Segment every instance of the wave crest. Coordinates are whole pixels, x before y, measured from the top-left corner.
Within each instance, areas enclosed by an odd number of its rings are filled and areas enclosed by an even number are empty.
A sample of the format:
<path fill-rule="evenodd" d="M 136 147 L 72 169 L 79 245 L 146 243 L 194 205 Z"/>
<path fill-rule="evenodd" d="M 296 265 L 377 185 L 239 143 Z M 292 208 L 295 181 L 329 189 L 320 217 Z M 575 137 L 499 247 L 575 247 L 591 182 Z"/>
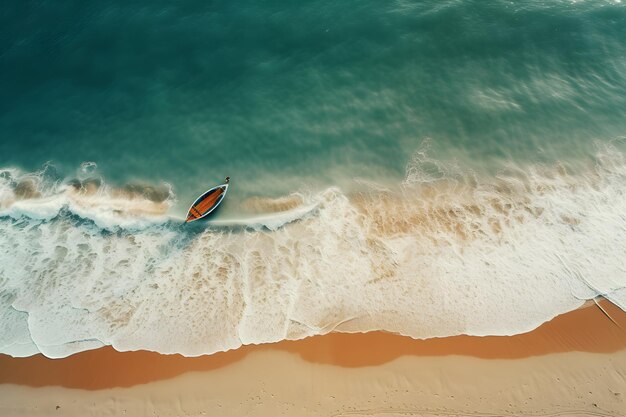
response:
<path fill-rule="evenodd" d="M 157 185 L 135 182 L 118 187 L 107 185 L 102 177 L 97 176 L 96 163 L 86 162 L 81 165 L 75 177 L 65 179 L 60 176 L 52 164 L 46 164 L 39 172 L 25 173 L 17 169 L 0 169 L 0 217 L 23 218 L 43 220 L 50 220 L 58 216 L 64 209 L 77 216 L 95 222 L 99 227 L 113 229 L 121 227 L 130 228 L 139 228 L 149 224 L 166 220 L 166 214 L 175 202 L 175 196 L 170 185 L 164 183 Z"/>

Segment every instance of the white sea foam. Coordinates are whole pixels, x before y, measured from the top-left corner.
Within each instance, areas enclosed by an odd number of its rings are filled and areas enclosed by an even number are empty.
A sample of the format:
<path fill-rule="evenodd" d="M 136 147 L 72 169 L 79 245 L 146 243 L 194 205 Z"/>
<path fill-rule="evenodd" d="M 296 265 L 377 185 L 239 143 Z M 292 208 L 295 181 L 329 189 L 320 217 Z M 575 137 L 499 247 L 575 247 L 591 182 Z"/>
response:
<path fill-rule="evenodd" d="M 315 211 L 319 207 L 318 203 L 302 205 L 282 212 L 254 216 L 243 218 L 238 218 L 223 220 L 215 220 L 210 223 L 211 227 L 244 228 L 250 229 L 258 231 L 265 229 L 275 231 L 289 223 L 303 219 Z"/>
<path fill-rule="evenodd" d="M 151 186 L 134 184 L 119 188 L 105 186 L 100 178 L 88 176 L 95 172 L 96 164 L 92 162 L 82 163 L 78 173 L 78 178 L 66 182 L 46 178 L 45 170 L 33 173 L 23 173 L 15 169 L 0 170 L 0 217 L 9 217 L 15 219 L 25 218 L 33 220 L 52 220 L 65 210 L 84 219 L 92 220 L 100 229 L 116 230 L 120 228 L 131 230 L 137 230 L 172 219 L 166 215 L 174 200 L 174 194 L 166 183 L 159 188 Z"/>
<path fill-rule="evenodd" d="M 165 220 L 165 209 L 146 210 L 146 200 L 118 195 L 119 202 L 66 190 L 53 197 L 30 192 L 21 201 L 15 194 L 16 172 L 0 188 L 3 204 L 0 220 L 0 351 L 19 357 L 39 352 L 53 358 L 108 344 L 119 350 L 143 349 L 194 356 L 235 348 L 241 345 L 302 338 L 335 330 L 352 332 L 380 329 L 420 338 L 462 334 L 507 335 L 528 331 L 559 314 L 579 307 L 584 301 L 602 295 L 626 308 L 626 192 L 626 161 L 617 150 L 608 147 L 599 152 L 593 164 L 549 167 L 504 165 L 499 175 L 485 179 L 417 153 L 399 192 L 373 186 L 370 191 L 347 194 L 333 187 L 317 194 L 282 200 L 274 205 L 289 211 L 238 223 L 199 227 Z"/>

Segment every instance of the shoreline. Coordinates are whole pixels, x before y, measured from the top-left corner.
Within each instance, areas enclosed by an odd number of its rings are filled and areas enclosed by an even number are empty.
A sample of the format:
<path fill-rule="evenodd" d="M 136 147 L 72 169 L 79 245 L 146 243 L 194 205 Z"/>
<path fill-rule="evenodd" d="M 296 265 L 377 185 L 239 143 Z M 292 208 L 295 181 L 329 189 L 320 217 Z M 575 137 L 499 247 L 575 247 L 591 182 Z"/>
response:
<path fill-rule="evenodd" d="M 32 387 L 47 387 L 52 386 L 90 390 L 100 390 L 120 387 L 125 388 L 175 378 L 188 373 L 213 371 L 231 366 L 251 356 L 272 352 L 285 353 L 299 357 L 307 363 L 345 368 L 362 368 L 382 366 L 403 357 L 432 357 L 457 356 L 488 360 L 521 360 L 532 357 L 573 352 L 608 354 L 626 350 L 626 313 L 606 300 L 599 302 L 611 319 L 595 304 L 560 315 L 530 332 L 511 336 L 457 336 L 420 340 L 379 331 L 366 333 L 335 333 L 298 340 L 259 345 L 247 345 L 235 350 L 197 357 L 184 357 L 180 355 L 165 355 L 147 351 L 119 352 L 109 347 L 79 353 L 63 359 L 49 359 L 40 354 L 24 358 L 16 358 L 0 354 L 0 384 L 9 384 Z"/>

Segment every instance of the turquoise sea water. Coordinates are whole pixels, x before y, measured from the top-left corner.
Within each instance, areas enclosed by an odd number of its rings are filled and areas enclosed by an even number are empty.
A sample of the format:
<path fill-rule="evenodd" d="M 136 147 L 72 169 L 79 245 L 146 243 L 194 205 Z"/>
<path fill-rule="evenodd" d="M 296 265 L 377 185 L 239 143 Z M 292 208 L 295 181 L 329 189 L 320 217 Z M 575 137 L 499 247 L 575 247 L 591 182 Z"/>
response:
<path fill-rule="evenodd" d="M 532 1 L 519 4 L 504 1 L 340 2 L 310 2 L 305 5 L 273 1 L 216 2 L 190 1 L 178 6 L 167 2 L 31 2 L 11 1 L 1 10 L 0 101 L 0 151 L 2 165 L 34 171 L 50 160 L 64 176 L 72 176 L 83 161 L 94 161 L 106 180 L 120 184 L 133 180 L 164 181 L 172 184 L 184 210 L 192 197 L 229 174 L 237 184 L 232 193 L 257 194 L 295 191 L 300 184 L 331 185 L 356 177 L 401 179 L 412 155 L 428 137 L 437 158 L 456 158 L 484 166 L 494 159 L 548 160 L 589 155 L 591 142 L 614 140 L 626 133 L 626 7 L 615 1 Z"/>
<path fill-rule="evenodd" d="M 110 343 L 119 348 L 202 354 L 250 343 L 302 337 L 344 326 L 344 330 L 387 329 L 420 338 L 451 334 L 510 334 L 529 329 L 593 296 L 604 294 L 626 307 L 626 273 L 618 260 L 626 249 L 624 138 L 626 134 L 626 6 L 618 1 L 426 1 L 340 2 L 222 1 L 153 2 L 7 1 L 0 9 L 0 292 L 2 304 L 0 349 L 18 355 L 41 351 L 53 357 Z M 216 219 L 236 218 L 238 227 L 182 226 L 178 220 L 195 197 L 229 175 L 233 185 Z M 509 308 L 502 322 L 486 323 L 483 318 Z M 155 334 L 138 331 L 171 320 Z M 443 301 L 437 317 L 423 309 Z M 457 292 L 461 299 L 456 311 L 448 300 Z M 258 215 L 272 215 L 271 220 L 245 220 Z M 61 336 L 52 329 L 75 329 Z"/>

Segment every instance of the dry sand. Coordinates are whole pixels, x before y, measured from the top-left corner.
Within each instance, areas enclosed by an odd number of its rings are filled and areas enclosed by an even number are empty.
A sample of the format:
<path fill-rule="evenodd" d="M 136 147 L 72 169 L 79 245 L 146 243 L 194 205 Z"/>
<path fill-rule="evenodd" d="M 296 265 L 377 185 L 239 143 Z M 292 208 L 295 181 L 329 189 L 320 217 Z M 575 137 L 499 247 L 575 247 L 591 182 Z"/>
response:
<path fill-rule="evenodd" d="M 601 305 L 617 323 L 613 323 L 596 305 L 560 316 L 530 333 L 509 337 L 454 337 L 422 341 L 379 332 L 364 334 L 332 334 L 299 341 L 247 347 L 206 357 L 186 358 L 176 355 L 167 356 L 149 352 L 117 352 L 110 348 L 81 353 L 65 359 L 52 360 L 39 356 L 20 359 L 0 356 L 0 416 L 88 416 L 92 415 L 167 416 L 490 416 L 626 416 L 626 313 L 604 301 Z"/>

